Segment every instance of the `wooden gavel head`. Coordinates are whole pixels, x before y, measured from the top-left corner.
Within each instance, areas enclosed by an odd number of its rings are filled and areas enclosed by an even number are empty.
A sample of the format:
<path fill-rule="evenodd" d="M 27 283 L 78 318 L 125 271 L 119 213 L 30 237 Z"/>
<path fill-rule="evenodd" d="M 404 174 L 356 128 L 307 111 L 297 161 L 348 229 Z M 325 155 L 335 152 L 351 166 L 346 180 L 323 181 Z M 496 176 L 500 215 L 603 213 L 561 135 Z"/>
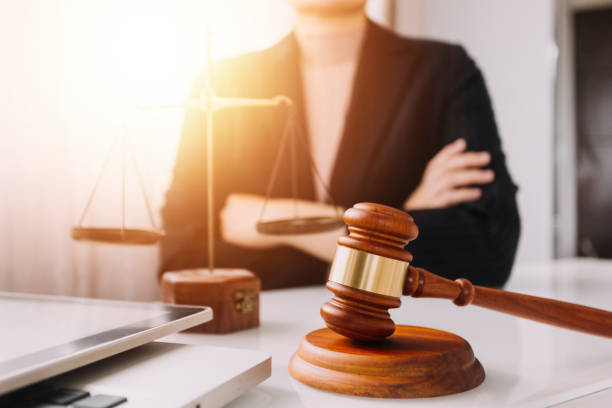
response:
<path fill-rule="evenodd" d="M 344 219 L 349 229 L 349 235 L 340 238 L 326 287 L 334 293 L 334 298 L 321 306 L 321 315 L 330 329 L 344 336 L 360 341 L 380 341 L 394 333 L 395 326 L 387 310 L 401 306 L 400 296 L 404 295 L 418 298 L 425 297 L 451 300 L 456 306 L 466 306 L 471 304 L 539 322 L 596 335 L 612 338 L 612 312 L 571 303 L 474 285 L 464 277 L 452 281 L 421 268 L 410 265 L 413 256 L 403 248 L 418 235 L 417 226 L 409 215 L 397 209 L 372 203 L 360 203 L 345 212 Z"/>
<path fill-rule="evenodd" d="M 338 246 L 326 287 L 334 293 L 334 297 L 321 306 L 321 315 L 330 329 L 344 336 L 360 341 L 379 341 L 391 335 L 396 329 L 387 309 L 400 307 L 406 272 L 413 256 L 403 248 L 418 235 L 418 229 L 411 216 L 400 210 L 375 203 L 358 203 L 344 213 L 344 220 L 348 227 L 349 235 L 338 238 Z"/>

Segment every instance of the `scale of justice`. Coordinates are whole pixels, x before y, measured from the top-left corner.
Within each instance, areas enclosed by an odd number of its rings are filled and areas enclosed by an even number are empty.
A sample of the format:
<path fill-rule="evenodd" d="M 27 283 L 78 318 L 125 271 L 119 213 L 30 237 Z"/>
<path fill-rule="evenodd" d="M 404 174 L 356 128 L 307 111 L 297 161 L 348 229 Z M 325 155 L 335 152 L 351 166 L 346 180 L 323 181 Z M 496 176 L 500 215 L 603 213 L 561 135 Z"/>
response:
<path fill-rule="evenodd" d="M 485 372 L 468 342 L 455 334 L 431 328 L 397 325 L 391 320 L 388 309 L 401 307 L 401 295 L 448 299 L 458 306 L 474 305 L 584 333 L 612 338 L 612 312 L 570 303 L 473 285 L 468 279 L 449 280 L 411 264 L 413 257 L 405 248 L 409 241 L 417 238 L 418 228 L 412 217 L 403 211 L 379 204 L 359 202 L 341 216 L 300 217 L 297 211 L 297 194 L 294 218 L 262 221 L 279 162 L 289 138 L 294 149 L 298 132 L 293 102 L 284 95 L 269 99 L 225 98 L 214 96 L 209 36 L 205 93 L 185 103 L 145 107 L 141 109 L 195 109 L 204 113 L 206 120 L 208 230 L 207 234 L 208 268 L 167 272 L 162 276 L 162 300 L 169 303 L 205 305 L 212 307 L 215 317 L 213 321 L 193 329 L 200 332 L 225 333 L 259 326 L 259 279 L 247 270 L 215 268 L 214 259 L 213 118 L 216 111 L 228 108 L 288 107 L 287 121 L 267 190 L 257 229 L 261 234 L 305 234 L 323 232 L 347 224 L 349 235 L 340 237 L 326 287 L 334 294 L 331 300 L 322 305 L 320 314 L 328 327 L 306 334 L 289 363 L 289 372 L 297 380 L 312 387 L 331 392 L 373 398 L 424 398 L 459 393 L 479 386 L 485 380 Z M 152 211 L 136 161 L 132 145 L 124 125 L 122 144 L 122 222 L 120 228 L 102 228 L 82 227 L 108 161 L 107 157 L 77 226 L 71 232 L 74 240 L 123 245 L 150 245 L 158 243 L 165 233 L 156 227 Z M 125 178 L 127 149 L 129 149 L 152 227 L 148 230 L 125 228 Z M 333 201 L 311 158 L 312 171 Z"/>

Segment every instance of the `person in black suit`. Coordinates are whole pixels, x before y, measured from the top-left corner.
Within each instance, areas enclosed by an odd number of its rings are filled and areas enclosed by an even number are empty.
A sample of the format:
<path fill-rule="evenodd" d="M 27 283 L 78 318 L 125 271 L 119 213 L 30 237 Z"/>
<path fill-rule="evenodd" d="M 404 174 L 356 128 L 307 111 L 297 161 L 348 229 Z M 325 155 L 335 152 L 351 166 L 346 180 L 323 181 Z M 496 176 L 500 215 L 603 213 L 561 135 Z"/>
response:
<path fill-rule="evenodd" d="M 298 15 L 296 30 L 273 47 L 220 62 L 215 68 L 215 91 L 218 96 L 264 98 L 285 95 L 294 101 L 307 148 L 298 149 L 296 156 L 298 193 L 304 210 L 315 212 L 331 210 L 310 168 L 310 153 L 328 185 L 334 203 L 345 209 L 365 200 L 408 210 L 419 227 L 419 237 L 407 246 L 414 256 L 413 264 L 452 279 L 465 277 L 480 285 L 502 286 L 510 275 L 521 227 L 514 194 L 518 191 L 507 170 L 490 101 L 482 73 L 462 47 L 440 42 L 402 37 L 364 18 L 365 0 L 292 0 Z M 255 226 L 278 149 L 287 111 L 277 107 L 220 110 L 215 116 L 215 205 L 216 267 L 245 267 L 260 276 L 263 289 L 325 283 L 337 236 L 344 234 L 344 229 L 314 235 L 270 237 L 256 233 Z M 161 272 L 206 266 L 206 176 L 205 116 L 199 111 L 187 111 L 173 178 L 162 213 L 166 235 L 163 241 Z M 289 206 L 292 189 L 290 154 L 282 158 L 269 207 L 272 216 L 282 216 Z M 193 89 L 196 97 L 203 90 L 201 82 Z M 354 59 L 338 60 L 345 53 Z"/>

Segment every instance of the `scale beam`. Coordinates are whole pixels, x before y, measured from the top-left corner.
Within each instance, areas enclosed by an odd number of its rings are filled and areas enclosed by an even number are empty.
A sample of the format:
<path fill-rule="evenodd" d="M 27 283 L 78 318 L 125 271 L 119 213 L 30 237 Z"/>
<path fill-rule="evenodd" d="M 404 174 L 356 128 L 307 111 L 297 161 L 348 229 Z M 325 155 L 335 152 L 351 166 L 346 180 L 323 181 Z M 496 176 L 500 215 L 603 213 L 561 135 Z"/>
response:
<path fill-rule="evenodd" d="M 174 103 L 154 105 L 139 105 L 136 110 L 144 110 L 185 109 L 191 109 L 198 110 L 205 113 L 213 113 L 220 110 L 228 108 L 245 107 L 276 107 L 284 104 L 288 106 L 293 105 L 293 101 L 289 98 L 283 95 L 279 95 L 272 98 L 242 98 L 220 97 L 216 96 L 212 98 L 212 109 L 206 101 L 199 98 L 190 99 L 182 103 Z"/>

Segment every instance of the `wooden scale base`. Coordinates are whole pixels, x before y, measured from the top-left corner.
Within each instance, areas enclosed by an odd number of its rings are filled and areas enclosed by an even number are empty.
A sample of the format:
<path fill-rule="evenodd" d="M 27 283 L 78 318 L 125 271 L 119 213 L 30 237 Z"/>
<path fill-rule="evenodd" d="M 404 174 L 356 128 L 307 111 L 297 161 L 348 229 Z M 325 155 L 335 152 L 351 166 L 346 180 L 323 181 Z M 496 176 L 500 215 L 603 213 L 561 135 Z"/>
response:
<path fill-rule="evenodd" d="M 187 330 L 192 332 L 224 334 L 259 326 L 259 309 L 260 279 L 250 271 L 242 269 L 216 269 L 212 272 L 207 269 L 184 270 L 165 272 L 162 277 L 162 301 L 166 303 L 188 305 L 203 305 L 210 306 L 213 310 L 213 320 Z"/>
<path fill-rule="evenodd" d="M 455 334 L 433 329 L 399 325 L 392 336 L 380 343 L 360 343 L 342 336 L 327 328 L 314 331 L 305 336 L 289 364 L 289 372 L 297 380 L 307 385 L 326 391 L 357 396 L 383 398 L 415 398 L 439 396 L 462 392 L 474 388 L 483 382 L 485 375 L 483 367 L 475 357 L 468 342 Z"/>

